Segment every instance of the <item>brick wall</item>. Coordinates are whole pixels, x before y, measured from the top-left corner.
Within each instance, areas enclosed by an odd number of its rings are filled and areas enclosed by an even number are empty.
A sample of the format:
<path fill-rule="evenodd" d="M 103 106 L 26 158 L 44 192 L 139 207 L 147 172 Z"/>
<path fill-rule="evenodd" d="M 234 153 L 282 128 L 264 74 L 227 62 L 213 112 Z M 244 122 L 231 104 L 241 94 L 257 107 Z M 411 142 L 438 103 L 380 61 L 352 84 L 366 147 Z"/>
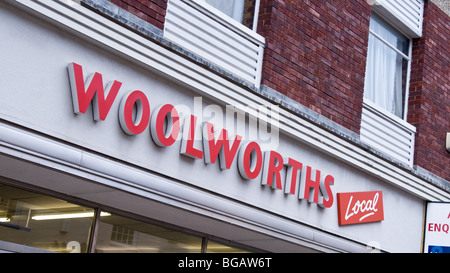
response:
<path fill-rule="evenodd" d="M 261 0 L 258 32 L 267 39 L 263 67 L 262 84 L 266 85 L 354 132 L 359 134 L 361 117 L 370 15 L 370 5 L 365 1 L 333 0 L 334 1 L 314 0 L 297 1 L 293 0 Z"/>
<path fill-rule="evenodd" d="M 164 24 L 167 7 L 167 0 L 107 0 L 114 4 L 144 20 L 162 30 L 164 28 Z"/>
<path fill-rule="evenodd" d="M 446 133 L 450 131 L 450 39 L 450 22 L 449 17 L 434 4 L 428 0 L 425 7 L 423 30 L 423 37 L 414 41 L 411 71 L 408 122 L 416 126 L 417 130 L 415 146 L 415 164 L 449 181 L 450 181 L 450 155 L 445 148 L 445 141 Z"/>

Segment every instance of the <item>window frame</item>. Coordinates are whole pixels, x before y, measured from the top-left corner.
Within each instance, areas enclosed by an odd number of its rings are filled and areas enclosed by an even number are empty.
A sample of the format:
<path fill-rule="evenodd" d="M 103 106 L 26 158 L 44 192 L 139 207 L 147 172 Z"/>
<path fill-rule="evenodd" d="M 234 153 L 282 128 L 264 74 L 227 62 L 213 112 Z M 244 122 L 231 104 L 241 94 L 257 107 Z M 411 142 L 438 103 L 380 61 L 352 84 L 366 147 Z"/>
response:
<path fill-rule="evenodd" d="M 380 41 L 396 52 L 398 54 L 407 61 L 406 74 L 405 86 L 403 91 L 404 93 L 403 102 L 403 107 L 402 116 L 400 117 L 386 109 L 386 113 L 402 120 L 406 122 L 407 118 L 408 108 L 409 95 L 410 79 L 411 72 L 412 54 L 412 49 L 413 41 L 410 35 L 398 28 L 382 15 L 376 12 L 372 12 L 370 18 L 371 16 L 371 21 L 374 14 L 388 24 L 392 28 L 400 33 L 406 37 L 408 41 L 408 56 L 387 41 L 374 31 L 369 28 L 369 38 L 371 34 L 375 39 Z M 366 64 L 366 73 L 368 69 L 368 64 Z M 368 58 L 368 49 L 366 57 Z M 366 92 L 365 88 L 363 92 Z M 380 108 L 384 108 L 381 105 Z M 368 60 L 366 59 L 366 63 Z M 375 102 L 371 102 L 375 104 Z"/>

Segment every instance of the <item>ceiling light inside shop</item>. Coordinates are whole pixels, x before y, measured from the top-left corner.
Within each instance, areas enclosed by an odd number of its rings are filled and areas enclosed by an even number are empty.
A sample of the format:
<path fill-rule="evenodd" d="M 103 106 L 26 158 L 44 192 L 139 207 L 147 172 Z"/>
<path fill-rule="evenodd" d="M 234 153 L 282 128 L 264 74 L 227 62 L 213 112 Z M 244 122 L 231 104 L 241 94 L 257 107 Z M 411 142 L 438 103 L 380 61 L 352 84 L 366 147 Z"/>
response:
<path fill-rule="evenodd" d="M 57 214 L 53 214 L 37 215 L 32 217 L 33 220 L 50 220 L 61 219 L 80 218 L 94 217 L 94 212 L 84 212 L 82 213 L 77 213 Z M 101 211 L 100 216 L 110 216 L 111 214 L 106 212 L 102 212 Z"/>

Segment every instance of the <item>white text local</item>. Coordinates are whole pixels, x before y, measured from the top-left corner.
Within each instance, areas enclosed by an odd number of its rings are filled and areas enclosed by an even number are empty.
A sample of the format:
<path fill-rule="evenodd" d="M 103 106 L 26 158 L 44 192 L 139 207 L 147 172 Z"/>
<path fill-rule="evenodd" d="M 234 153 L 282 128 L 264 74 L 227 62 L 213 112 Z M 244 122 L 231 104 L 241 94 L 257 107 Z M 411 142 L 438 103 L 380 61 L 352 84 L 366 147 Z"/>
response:
<path fill-rule="evenodd" d="M 143 91 L 135 90 L 124 95 L 120 101 L 119 112 L 119 118 L 120 126 L 126 134 L 137 135 L 143 133 L 150 125 L 150 134 L 155 144 L 161 147 L 168 147 L 175 143 L 180 133 L 182 133 L 180 149 L 180 154 L 196 159 L 202 159 L 207 163 L 215 163 L 218 157 L 220 169 L 230 169 L 234 160 L 237 158 L 238 171 L 244 180 L 251 180 L 261 177 L 261 184 L 280 190 L 284 190 L 285 194 L 297 194 L 299 198 L 313 202 L 324 208 L 329 208 L 333 205 L 334 199 L 331 187 L 335 183 L 332 175 L 323 175 L 320 170 L 315 170 L 291 158 L 285 158 L 277 152 L 272 150 L 263 152 L 256 141 L 244 141 L 242 137 L 238 135 L 231 138 L 226 129 L 217 130 L 209 121 L 198 125 L 196 115 L 186 116 L 182 122 L 177 110 L 172 104 L 166 104 L 157 108 L 151 113 L 149 100 Z M 104 89 L 102 75 L 96 72 L 84 80 L 82 66 L 75 63 L 69 63 L 68 69 L 74 109 L 75 113 L 85 113 L 91 103 L 95 120 L 105 120 L 123 83 L 116 81 L 111 83 Z M 203 149 L 196 148 L 194 142 L 201 139 Z M 202 126 L 202 134 L 196 135 L 196 126 Z M 284 176 L 286 181 L 281 181 Z"/>

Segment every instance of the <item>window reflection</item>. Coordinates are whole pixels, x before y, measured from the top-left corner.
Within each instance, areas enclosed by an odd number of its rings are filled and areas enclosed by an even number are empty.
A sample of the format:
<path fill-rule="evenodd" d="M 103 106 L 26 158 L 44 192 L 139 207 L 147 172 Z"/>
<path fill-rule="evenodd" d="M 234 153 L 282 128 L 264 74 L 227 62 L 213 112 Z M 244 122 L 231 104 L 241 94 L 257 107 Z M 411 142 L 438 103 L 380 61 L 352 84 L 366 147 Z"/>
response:
<path fill-rule="evenodd" d="M 191 253 L 200 253 L 202 240 L 201 238 L 139 221 L 111 214 L 111 217 L 101 217 L 99 223 L 96 243 L 95 252 L 125 252 L 129 253 L 132 252 L 136 253 L 140 252 L 153 253 L 172 253 L 176 252 Z"/>
<path fill-rule="evenodd" d="M 58 252 L 86 252 L 90 230 L 92 225 L 94 210 L 74 204 L 58 199 L 0 184 L 0 240 L 47 250 Z"/>
<path fill-rule="evenodd" d="M 208 239 L 207 249 L 207 253 L 250 253 L 249 251 L 234 247 L 229 246 L 224 244 L 209 240 Z"/>
<path fill-rule="evenodd" d="M 81 206 L 63 200 L 5 185 L 0 184 L 0 250 L 13 251 L 19 251 L 21 245 L 54 252 L 69 252 L 74 253 L 87 252 L 93 247 L 88 244 L 94 219 L 95 209 Z M 97 224 L 97 234 L 94 240 L 95 252 L 110 252 L 135 253 L 139 252 L 154 253 L 202 253 L 202 238 L 178 231 L 154 225 L 111 213 L 102 211 Z M 209 240 L 206 245 L 206 252 L 217 253 L 239 253 L 247 251 Z M 10 243 L 5 250 L 4 242 L 13 243 L 12 250 Z"/>

